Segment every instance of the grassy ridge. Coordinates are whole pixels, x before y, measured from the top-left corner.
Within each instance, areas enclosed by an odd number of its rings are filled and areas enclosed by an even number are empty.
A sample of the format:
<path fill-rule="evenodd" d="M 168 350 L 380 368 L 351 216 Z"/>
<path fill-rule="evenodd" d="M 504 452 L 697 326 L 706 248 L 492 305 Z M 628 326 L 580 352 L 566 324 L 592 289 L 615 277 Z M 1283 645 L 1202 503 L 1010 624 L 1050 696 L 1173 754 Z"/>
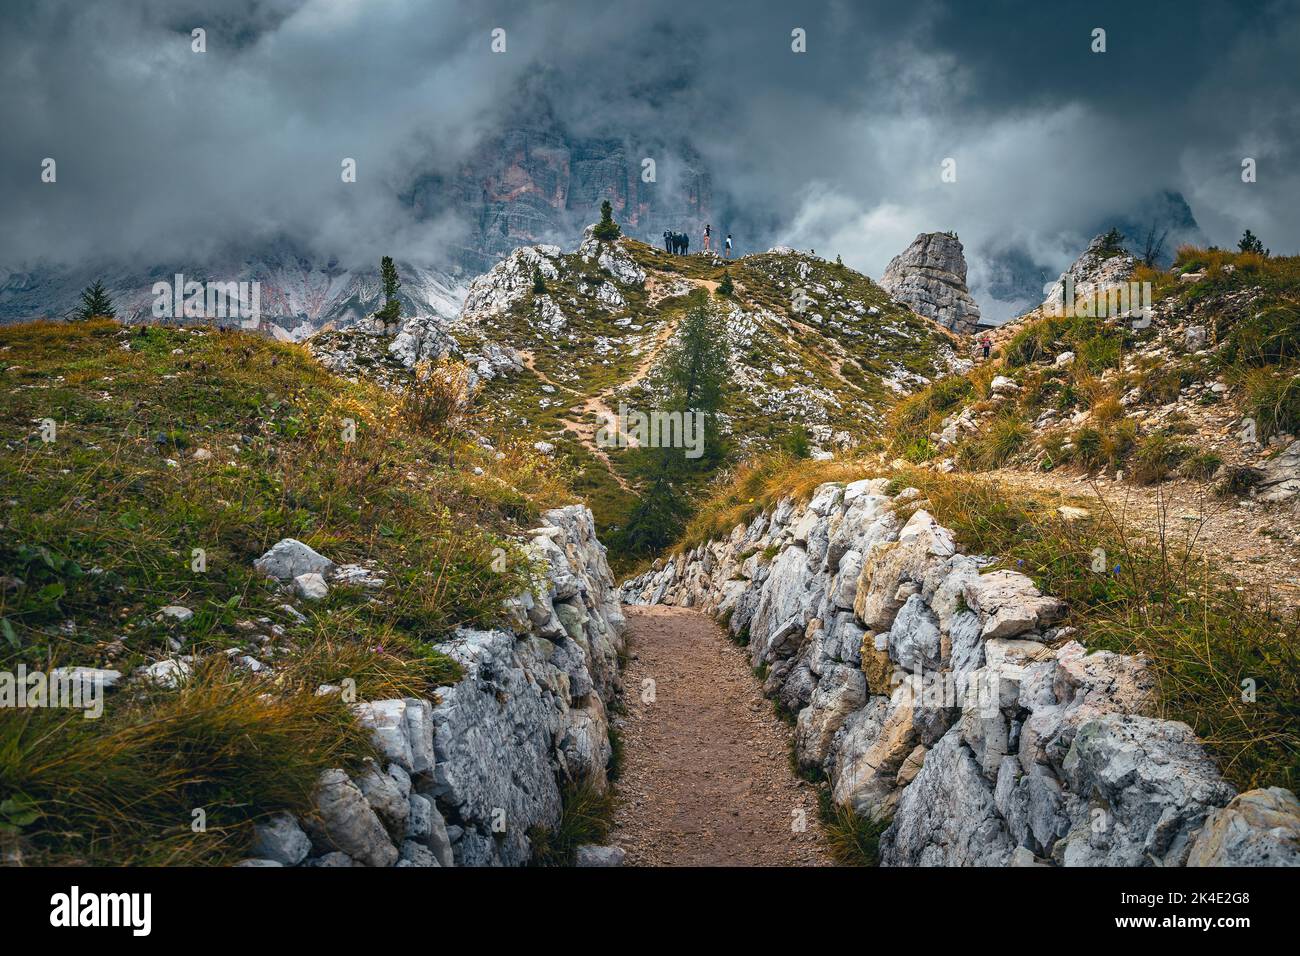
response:
<path fill-rule="evenodd" d="M 679 256 L 625 237 L 619 245 L 649 276 L 644 288 L 618 287 L 625 304 L 608 306 L 597 293 L 610 279 L 597 263 L 569 253 L 557 261 L 558 276 L 545 280 L 546 292 L 526 294 L 471 333 L 461 330 L 461 345 L 473 352 L 479 334 L 529 352 L 534 371 L 497 378 L 486 386 L 482 401 L 486 413 L 530 444 L 540 438 L 553 444 L 573 488 L 589 500 L 617 567 L 626 572 L 637 557 L 619 554 L 618 530 L 625 527 L 642 491 L 635 453 L 611 448 L 607 464 L 564 428 L 564 420 L 597 424 L 593 413 L 578 410 L 585 400 L 603 393 L 613 409 L 623 400 L 634 410 L 658 408 L 663 398 L 653 371 L 634 386 L 626 385 L 651 348 L 701 298 L 726 315 L 741 309 L 748 319 L 730 323 L 735 373 L 725 387 L 721 419 L 728 438 L 728 460 L 779 448 L 795 434 L 806 442 L 805 427 L 814 423 L 857 442 L 876 439 L 887 408 L 898 398 L 892 383 L 917 382 L 941 374 L 943 349 L 953 347 L 956 339 L 944 330 L 893 302 L 872 280 L 844 266 L 799 253 L 764 253 L 726 262 L 699 255 Z M 564 313 L 564 328 L 549 333 L 541 327 L 541 295 L 549 296 Z M 726 277 L 734 283 L 730 296 L 707 291 Z M 795 309 L 795 290 L 804 290 L 807 306 Z"/>
<path fill-rule="evenodd" d="M 300 348 L 242 334 L 122 327 L 110 322 L 16 325 L 0 330 L 0 477 L 4 534 L 0 547 L 0 670 L 102 665 L 124 672 L 173 652 L 202 657 L 233 648 L 275 665 L 275 678 L 254 680 L 225 668 L 202 666 L 191 685 L 175 691 L 113 691 L 99 721 L 64 711 L 0 710 L 0 804 L 9 800 L 8 836 L 38 858 L 120 862 L 222 862 L 239 853 L 251 820 L 282 807 L 301 808 L 317 772 L 364 756 L 346 707 L 314 695 L 316 686 L 352 678 L 360 700 L 426 693 L 458 676 L 455 664 L 430 646 L 456 626 L 494 623 L 503 599 L 529 586 L 531 571 L 508 536 L 568 496 L 538 456 L 505 445 L 501 457 L 462 440 L 458 455 L 405 419 L 400 398 L 329 375 Z M 286 597 L 255 574 L 251 561 L 286 535 L 304 540 L 338 563 L 355 562 L 387 574 L 382 592 L 337 586 L 325 602 L 304 606 L 305 624 L 281 608 Z M 158 610 L 180 604 L 196 612 L 185 625 L 159 620 Z M 190 832 L 190 810 L 208 809 L 208 834 Z M 54 441 L 41 440 L 45 419 L 55 422 Z M 504 573 L 492 567 L 499 555 L 508 557 Z M 85 782 L 98 774 L 106 781 L 99 790 Z M 196 571 L 196 548 L 207 566 Z"/>
<path fill-rule="evenodd" d="M 1152 282 L 1154 301 L 1206 329 L 1210 351 L 1132 356 L 1133 351 L 1154 342 L 1161 332 L 1155 325 L 1139 331 L 1126 321 L 1088 316 L 1048 316 L 1023 320 L 995 358 L 963 375 L 942 378 L 900 402 L 890 415 L 889 441 L 891 452 L 917 464 L 940 457 L 941 450 L 932 438 L 946 418 L 963 409 L 997 413 L 974 434 L 960 435 L 955 447 L 941 452 L 969 471 L 987 470 L 1015 460 L 1038 460 L 1042 467 L 1122 468 L 1137 484 L 1152 484 L 1178 474 L 1195 478 L 1214 473 L 1222 462 L 1197 451 L 1196 443 L 1185 438 L 1197 429 L 1176 414 L 1158 428 L 1145 431 L 1127 415 L 1132 407 L 1158 407 L 1178 400 L 1188 385 L 1222 378 L 1229 388 L 1228 395 L 1206 394 L 1198 400 L 1211 405 L 1227 399 L 1255 423 L 1261 442 L 1279 433 L 1300 433 L 1300 257 L 1263 257 L 1256 254 L 1184 248 L 1171 271 L 1139 267 L 1133 279 Z M 1020 388 L 1011 400 L 992 401 L 989 385 L 995 373 L 1009 376 Z M 1049 411 L 1057 416 L 1056 423 L 1035 433 L 1034 422 Z M 1056 366 L 1056 357 L 1072 351 L 1075 360 Z M 1075 427 L 1068 419 L 1083 411 L 1089 418 Z"/>

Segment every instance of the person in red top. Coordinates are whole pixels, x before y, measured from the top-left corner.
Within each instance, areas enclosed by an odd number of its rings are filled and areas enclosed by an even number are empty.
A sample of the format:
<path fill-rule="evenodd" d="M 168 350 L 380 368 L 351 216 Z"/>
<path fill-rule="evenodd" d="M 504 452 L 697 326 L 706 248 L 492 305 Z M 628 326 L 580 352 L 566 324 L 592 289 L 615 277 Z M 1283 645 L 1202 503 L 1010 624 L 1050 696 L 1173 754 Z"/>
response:
<path fill-rule="evenodd" d="M 980 338 L 979 343 L 982 349 L 984 361 L 988 359 L 990 355 L 991 345 L 991 340 L 987 332 Z"/>

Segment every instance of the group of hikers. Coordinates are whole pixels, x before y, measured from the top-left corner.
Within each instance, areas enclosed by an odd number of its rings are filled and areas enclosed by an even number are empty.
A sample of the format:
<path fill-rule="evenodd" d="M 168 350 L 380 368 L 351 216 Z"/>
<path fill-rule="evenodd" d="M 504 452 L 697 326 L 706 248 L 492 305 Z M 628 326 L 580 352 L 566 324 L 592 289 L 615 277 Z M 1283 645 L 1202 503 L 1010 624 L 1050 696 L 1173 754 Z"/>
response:
<path fill-rule="evenodd" d="M 671 254 L 689 254 L 690 238 L 688 234 L 669 231 L 664 231 L 663 236 L 665 250 Z M 711 252 L 712 236 L 711 224 L 706 224 L 703 231 L 703 252 L 707 253 Z M 732 246 L 732 238 L 729 233 L 724 240 L 724 253 L 726 258 L 730 258 Z"/>

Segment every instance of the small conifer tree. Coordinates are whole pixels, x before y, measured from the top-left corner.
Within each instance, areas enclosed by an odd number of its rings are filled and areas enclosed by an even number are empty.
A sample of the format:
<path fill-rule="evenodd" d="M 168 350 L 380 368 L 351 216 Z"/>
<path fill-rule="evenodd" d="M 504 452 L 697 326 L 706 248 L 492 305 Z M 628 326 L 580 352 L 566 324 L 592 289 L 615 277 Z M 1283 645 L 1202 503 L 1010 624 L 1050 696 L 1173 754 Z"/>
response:
<path fill-rule="evenodd" d="M 82 291 L 81 300 L 82 304 L 73 313 L 74 320 L 81 321 L 87 320 L 93 317 L 104 317 L 111 318 L 115 316 L 115 308 L 108 294 L 101 281 L 97 280 L 93 285 Z"/>
<path fill-rule="evenodd" d="M 621 231 L 618 225 L 612 219 L 612 205 L 609 200 L 604 200 L 601 205 L 601 218 L 599 223 L 594 227 L 593 234 L 596 239 L 603 241 L 611 241 L 620 237 Z"/>

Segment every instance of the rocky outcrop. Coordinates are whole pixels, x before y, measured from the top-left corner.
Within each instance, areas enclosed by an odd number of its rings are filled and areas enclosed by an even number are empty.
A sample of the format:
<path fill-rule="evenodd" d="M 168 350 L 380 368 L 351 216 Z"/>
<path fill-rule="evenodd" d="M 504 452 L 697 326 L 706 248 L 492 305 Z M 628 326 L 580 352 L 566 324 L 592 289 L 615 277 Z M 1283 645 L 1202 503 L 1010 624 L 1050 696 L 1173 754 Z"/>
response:
<path fill-rule="evenodd" d="M 414 698 L 361 702 L 353 705 L 360 723 L 368 728 L 379 758 L 351 776 L 339 768 L 325 772 L 318 783 L 314 812 L 299 820 L 283 812 L 256 826 L 250 865 L 375 866 L 524 865 L 531 857 L 530 828 L 554 826 L 560 819 L 564 783 L 590 779 L 603 787 L 610 749 L 605 703 L 620 691 L 618 660 L 622 647 L 623 618 L 618 594 L 589 510 L 577 505 L 545 512 L 543 524 L 529 532 L 525 548 L 540 575 L 535 589 L 506 602 L 501 629 L 456 631 L 439 649 L 460 663 L 464 676 L 429 700 Z M 257 562 L 262 572 L 282 580 L 304 567 L 334 568 L 334 564 L 302 543 L 285 538 Z M 338 687 L 321 687 L 321 693 L 338 693 Z"/>
<path fill-rule="evenodd" d="M 1188 866 L 1240 866 L 1247 865 L 1300 866 L 1300 803 L 1294 794 L 1282 788 L 1272 787 L 1249 791 L 1236 797 L 1223 808 L 1211 811 L 1189 857 Z"/>
<path fill-rule="evenodd" d="M 952 233 L 921 233 L 907 249 L 889 262 L 879 283 L 896 301 L 960 334 L 974 333 L 980 317 L 979 307 L 971 296 L 966 284 L 967 267 L 961 242 Z"/>
<path fill-rule="evenodd" d="M 1108 235 L 1099 235 L 1092 240 L 1087 248 L 1047 291 L 1042 307 L 1045 311 L 1073 306 L 1076 299 L 1103 293 L 1108 289 L 1126 285 L 1130 280 L 1135 268 L 1135 258 L 1114 245 Z M 1067 303 L 1066 298 L 1071 291 L 1073 296 Z"/>
<path fill-rule="evenodd" d="M 880 844 L 885 865 L 986 865 L 1143 866 L 1256 864 L 1293 861 L 1300 828 L 1294 797 L 1287 791 L 1257 791 L 1236 797 L 1188 725 L 1151 716 L 1154 684 L 1144 659 L 1104 651 L 1089 653 L 1061 623 L 1066 607 L 1017 570 L 991 569 L 994 558 L 962 553 L 959 541 L 920 506 L 914 489 L 890 495 L 888 481 L 879 479 L 821 485 L 803 507 L 788 499 L 721 539 L 694 548 L 623 584 L 624 601 L 696 607 L 722 620 L 767 673 L 765 692 L 797 712 L 795 754 L 801 766 L 825 773 L 834 801 L 876 821 L 890 821 Z"/>

